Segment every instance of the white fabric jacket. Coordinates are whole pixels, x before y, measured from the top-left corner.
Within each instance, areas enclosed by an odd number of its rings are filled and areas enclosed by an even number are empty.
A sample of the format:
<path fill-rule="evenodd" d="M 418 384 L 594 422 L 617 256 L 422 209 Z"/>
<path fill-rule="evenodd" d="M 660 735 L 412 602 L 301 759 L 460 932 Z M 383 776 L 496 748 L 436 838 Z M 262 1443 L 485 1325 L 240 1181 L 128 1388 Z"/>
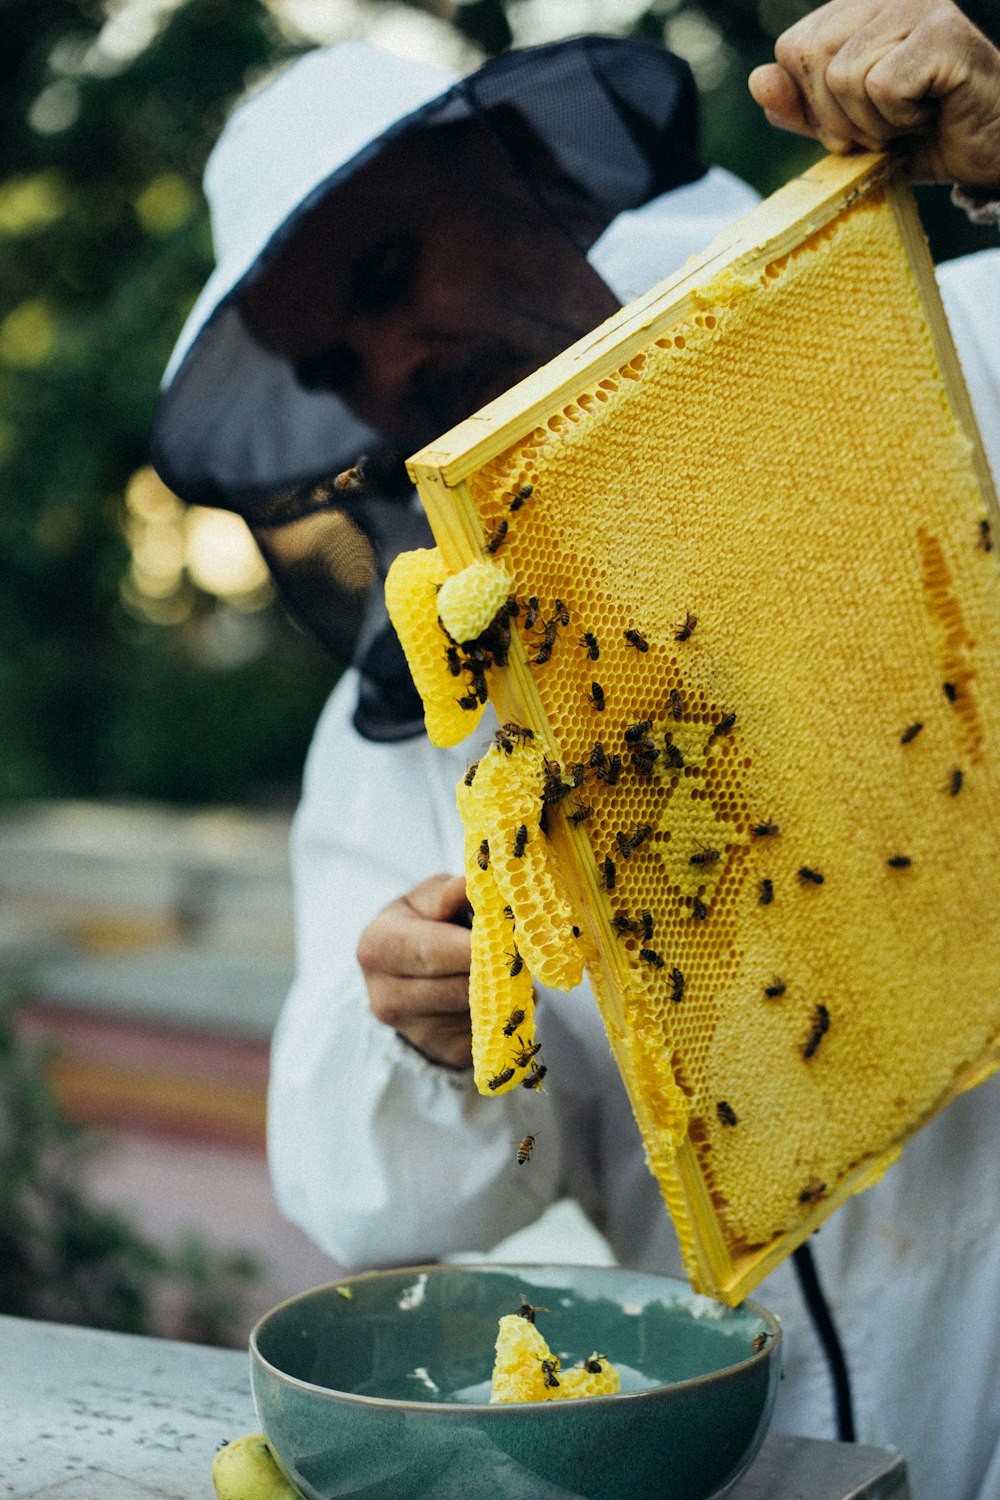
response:
<path fill-rule="evenodd" d="M 493 1245 L 563 1196 L 576 1198 L 626 1266 L 683 1275 L 672 1225 L 645 1164 L 639 1136 L 590 991 L 540 992 L 540 1019 L 549 1071 L 544 1095 L 477 1096 L 470 1076 L 431 1065 L 372 1017 L 354 954 L 360 932 L 381 908 L 431 873 L 462 871 L 462 843 L 454 786 L 491 731 L 485 725 L 467 744 L 441 752 L 422 739 L 394 745 L 365 742 L 351 727 L 357 680 L 348 672 L 330 699 L 315 735 L 292 837 L 298 934 L 298 976 L 275 1035 L 269 1117 L 269 1163 L 283 1212 L 345 1267 L 424 1262 Z M 918 1135 L 879 1184 L 837 1211 L 811 1244 L 849 1362 L 859 1441 L 897 1447 L 908 1461 L 915 1500 L 1000 1500 L 1000 1155 L 994 1126 L 1000 1077 L 959 1100 Z M 1000 254 L 999 250 L 948 264 L 939 278 L 995 473 L 1000 477 Z M 785 1373 L 775 1418 L 778 1430 L 819 1437 L 835 1436 L 829 1373 L 803 1307 L 793 1272 L 786 1263 L 753 1294 L 785 1324 Z M 623 227 L 617 221 L 591 252 L 591 259 L 623 298 L 643 290 L 654 278 L 623 250 Z M 513 1143 L 529 1129 L 540 1138 L 530 1172 L 511 1171 Z M 641 247 L 657 204 L 631 217 Z M 573 1244 L 551 1244 L 552 1259 L 573 1260 Z"/>

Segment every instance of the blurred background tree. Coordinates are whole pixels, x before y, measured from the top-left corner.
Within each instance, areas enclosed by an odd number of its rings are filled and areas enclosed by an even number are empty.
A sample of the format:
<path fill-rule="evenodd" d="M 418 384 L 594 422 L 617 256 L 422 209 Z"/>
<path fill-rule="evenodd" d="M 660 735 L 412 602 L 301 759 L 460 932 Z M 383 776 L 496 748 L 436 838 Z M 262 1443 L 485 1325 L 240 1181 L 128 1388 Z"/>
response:
<path fill-rule="evenodd" d="M 745 74 L 771 55 L 774 37 L 811 6 L 791 0 L 387 0 L 6 0 L 0 71 L 0 269 L 0 694 L 4 719 L 0 796 L 138 796 L 180 801 L 284 802 L 293 797 L 311 728 L 339 668 L 284 615 L 242 524 L 225 514 L 182 507 L 145 468 L 149 427 L 160 376 L 183 319 L 211 267 L 211 246 L 199 179 L 208 152 L 234 100 L 306 46 L 356 34 L 463 69 L 506 49 L 592 29 L 663 41 L 690 61 L 704 95 L 706 154 L 768 192 L 817 154 L 815 146 L 772 132 L 748 98 Z M 938 260 L 991 241 L 949 208 L 943 190 L 923 190 L 922 207 Z M 978 22 L 990 30 L 992 0 L 979 0 Z"/>

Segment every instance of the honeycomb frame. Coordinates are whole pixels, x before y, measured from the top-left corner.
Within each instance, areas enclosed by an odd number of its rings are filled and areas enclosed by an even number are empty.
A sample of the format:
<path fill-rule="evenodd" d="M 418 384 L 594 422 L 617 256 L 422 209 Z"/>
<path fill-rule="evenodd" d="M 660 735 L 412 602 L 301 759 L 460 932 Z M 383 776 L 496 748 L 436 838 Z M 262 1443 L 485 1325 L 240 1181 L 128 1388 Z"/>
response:
<path fill-rule="evenodd" d="M 858 1073 L 866 1035 L 874 1066 L 893 1036 L 879 1031 L 882 996 L 908 986 L 948 1005 L 938 964 L 891 941 L 892 914 L 878 931 L 884 961 L 910 968 L 888 980 L 858 924 L 857 909 L 913 891 L 928 931 L 942 919 L 924 870 L 934 842 L 906 829 L 906 849 L 887 845 L 879 872 L 824 866 L 824 823 L 803 813 L 794 829 L 781 810 L 790 770 L 768 741 L 762 706 L 747 703 L 730 644 L 764 657 L 796 580 L 775 574 L 764 528 L 732 543 L 746 548 L 759 616 L 721 638 L 693 588 L 670 609 L 643 612 L 663 509 L 645 486 L 632 507 L 605 502 L 604 562 L 617 556 L 617 594 L 572 526 L 557 476 L 587 473 L 587 428 L 606 406 L 624 423 L 654 361 L 684 363 L 687 343 L 711 343 L 718 322 L 770 284 L 795 290 L 796 256 L 855 253 L 878 221 L 904 298 L 916 297 L 925 324 L 915 359 L 935 375 L 934 397 L 955 467 L 957 517 L 969 535 L 964 551 L 918 523 L 907 578 L 931 618 L 920 644 L 940 661 L 937 703 L 882 724 L 878 767 L 904 781 L 920 756 L 927 769 L 928 820 L 940 847 L 948 847 L 947 892 L 955 895 L 959 825 L 977 875 L 963 895 L 984 924 L 999 895 L 1000 648 L 1000 582 L 987 540 L 1000 526 L 996 495 L 940 301 L 912 196 L 887 156 L 828 157 L 753 210 L 684 268 L 408 462 L 444 561 L 453 573 L 480 560 L 498 519 L 510 515 L 510 535 L 496 560 L 515 576 L 517 598 L 554 599 L 518 552 L 518 532 L 545 534 L 550 551 L 583 560 L 585 581 L 615 624 L 614 650 L 602 626 L 599 659 L 589 661 L 586 614 L 574 601 L 551 661 L 537 662 L 538 635 L 516 620 L 508 662 L 491 674 L 490 694 L 501 720 L 530 726 L 544 754 L 564 765 L 584 760 L 587 738 L 621 754 L 628 812 L 614 812 L 616 790 L 589 777 L 566 807 L 600 803 L 595 819 L 549 818 L 549 840 L 582 935 L 580 944 L 614 1054 L 696 1289 L 735 1305 L 849 1196 L 878 1180 L 912 1134 L 957 1096 L 1000 1067 L 1000 960 L 976 973 L 981 992 L 965 996 L 955 1044 L 936 1072 L 931 1055 L 940 1035 L 906 1030 L 896 1101 L 876 1138 L 866 1140 L 848 1072 Z M 889 668 L 877 659 L 879 622 L 858 596 L 859 634 L 849 612 L 814 625 L 823 703 L 802 682 L 787 734 L 829 725 L 828 700 L 858 691 L 850 662 L 870 658 L 871 678 L 892 698 Z M 755 1224 L 751 1192 L 738 1214 L 732 1205 L 779 1131 L 789 1196 L 788 1207 Z M 632 873 L 653 863 L 674 908 L 671 945 L 662 940 L 658 910 L 652 939 L 613 922 L 640 920 Z M 879 560 L 892 554 L 892 524 L 908 527 L 920 504 L 911 486 L 885 492 L 885 523 L 870 540 Z M 769 923 L 792 902 L 808 954 L 788 957 Z M 700 945 L 716 955 L 715 993 L 690 1021 Z M 742 463 L 723 405 L 711 439 L 730 480 Z M 823 987 L 826 969 L 843 977 L 860 970 L 884 986 L 866 997 Z M 849 766 L 847 807 L 878 793 L 859 754 Z M 845 1116 L 835 1160 L 817 1144 L 838 1110 Z M 782 410 L 797 420 L 788 390 L 809 389 L 809 370 L 789 369 Z M 603 675 L 629 700 L 600 706 L 593 689 Z M 756 1089 L 771 1111 L 755 1137 L 748 1124 Z M 755 1054 L 765 1017 L 782 1017 L 772 1042 Z M 653 717 L 650 733 L 630 742 L 621 727 Z M 712 1048 L 711 1084 L 694 1082 L 705 1048 Z M 656 826 L 651 840 L 625 852 L 648 816 Z M 683 519 L 692 535 L 706 522 L 695 504 Z M 808 604 L 799 600 L 795 622 L 813 632 Z M 897 456 L 901 476 L 919 467 L 909 450 Z M 617 889 L 608 890 L 602 868 L 614 856 Z M 782 1093 L 768 1073 L 804 1080 Z M 527 481 L 533 491 L 513 515 L 511 503 Z M 660 825 L 673 802 L 681 828 Z M 657 761 L 642 762 L 643 745 L 655 742 Z M 647 705 L 636 682 L 657 682 Z M 664 489 L 674 452 L 664 443 Z M 671 744 L 683 764 L 666 774 Z M 725 898 L 740 920 L 720 921 Z M 626 474 L 616 498 L 635 496 Z M 975 621 L 960 619 L 970 593 Z M 928 730 L 905 739 L 919 716 Z M 859 861 L 871 854 L 857 830 Z M 852 651 L 834 646 L 850 630 Z"/>

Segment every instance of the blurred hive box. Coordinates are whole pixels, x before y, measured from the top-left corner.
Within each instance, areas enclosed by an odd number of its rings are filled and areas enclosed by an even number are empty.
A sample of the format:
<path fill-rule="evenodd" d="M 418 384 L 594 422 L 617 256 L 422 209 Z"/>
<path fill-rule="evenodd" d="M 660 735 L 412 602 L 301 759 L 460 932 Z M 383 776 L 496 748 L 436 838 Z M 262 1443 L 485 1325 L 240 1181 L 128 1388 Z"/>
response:
<path fill-rule="evenodd" d="M 1000 903 L 1000 585 L 991 538 L 997 503 L 911 197 L 882 156 L 826 160 L 767 200 L 687 267 L 410 461 L 447 569 L 492 559 L 513 577 L 520 608 L 508 665 L 490 675 L 499 718 L 529 726 L 551 759 L 587 767 L 582 785 L 550 813 L 548 834 L 572 903 L 607 1032 L 696 1287 L 735 1303 L 849 1195 L 875 1181 L 916 1128 L 999 1065 L 1000 951 L 992 929 Z M 597 775 L 602 757 L 622 757 L 617 781 Z M 551 653 L 538 649 L 553 619 Z"/>

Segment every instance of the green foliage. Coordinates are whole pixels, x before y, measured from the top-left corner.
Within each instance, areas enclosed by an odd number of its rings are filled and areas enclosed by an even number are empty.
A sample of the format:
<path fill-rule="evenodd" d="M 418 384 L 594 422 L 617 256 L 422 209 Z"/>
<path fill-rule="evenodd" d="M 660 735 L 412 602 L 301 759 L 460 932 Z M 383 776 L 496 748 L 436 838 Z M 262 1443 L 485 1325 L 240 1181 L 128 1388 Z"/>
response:
<path fill-rule="evenodd" d="M 103 58 L 97 49 L 101 9 L 78 0 L 15 0 L 5 7 L 5 45 L 0 62 L 0 138 L 11 173 L 0 185 L 0 534 L 0 689 L 7 724 L 0 796 L 132 794 L 195 801 L 258 797 L 295 783 L 312 726 L 337 670 L 274 602 L 261 611 L 256 671 L 205 656 L 195 628 L 153 628 L 130 613 L 120 590 L 130 556 L 122 530 L 124 490 L 130 475 L 147 461 L 149 431 L 159 380 L 182 320 L 212 266 L 207 217 L 199 185 L 205 159 L 235 95 L 290 50 L 258 0 L 192 0 L 175 11 L 165 29 L 129 63 Z M 224 605 L 201 593 L 193 613 L 201 618 Z"/>
<path fill-rule="evenodd" d="M 67 1119 L 44 1073 L 52 1050 L 23 1040 L 17 1032 L 14 997 L 0 996 L 0 1313 L 136 1333 L 160 1334 L 207 1343 L 240 1345 L 244 1293 L 260 1274 L 257 1262 L 243 1252 L 221 1253 L 194 1236 L 186 1236 L 171 1248 L 155 1245 L 139 1233 L 124 1214 L 93 1202 L 82 1185 L 85 1169 L 98 1147 L 95 1136 Z"/>
<path fill-rule="evenodd" d="M 228 656 L 205 645 L 232 625 L 227 606 L 185 579 L 167 608 L 129 595 L 124 493 L 130 476 L 147 461 L 148 438 L 159 379 L 182 323 L 211 267 L 211 246 L 200 181 L 205 158 L 234 99 L 294 52 L 263 0 L 184 0 L 153 39 L 102 32 L 107 13 L 100 0 L 6 0 L 0 66 L 0 413 L 0 693 L 5 723 L 0 798 L 57 795 L 134 795 L 186 801 L 258 800 L 293 790 L 315 718 L 339 668 L 271 602 L 255 612 L 253 647 Z M 769 128 L 746 91 L 746 74 L 771 56 L 775 36 L 810 7 L 800 0 L 655 0 L 640 13 L 625 5 L 619 27 L 669 44 L 689 58 L 702 88 L 706 155 L 769 192 L 817 156 L 817 147 Z M 489 55 L 516 42 L 519 8 L 505 0 L 409 0 L 416 8 L 450 16 L 456 28 Z M 991 232 L 970 228 L 938 189 L 920 194 L 937 259 L 993 242 Z M 373 21 L 386 8 L 370 0 Z"/>

